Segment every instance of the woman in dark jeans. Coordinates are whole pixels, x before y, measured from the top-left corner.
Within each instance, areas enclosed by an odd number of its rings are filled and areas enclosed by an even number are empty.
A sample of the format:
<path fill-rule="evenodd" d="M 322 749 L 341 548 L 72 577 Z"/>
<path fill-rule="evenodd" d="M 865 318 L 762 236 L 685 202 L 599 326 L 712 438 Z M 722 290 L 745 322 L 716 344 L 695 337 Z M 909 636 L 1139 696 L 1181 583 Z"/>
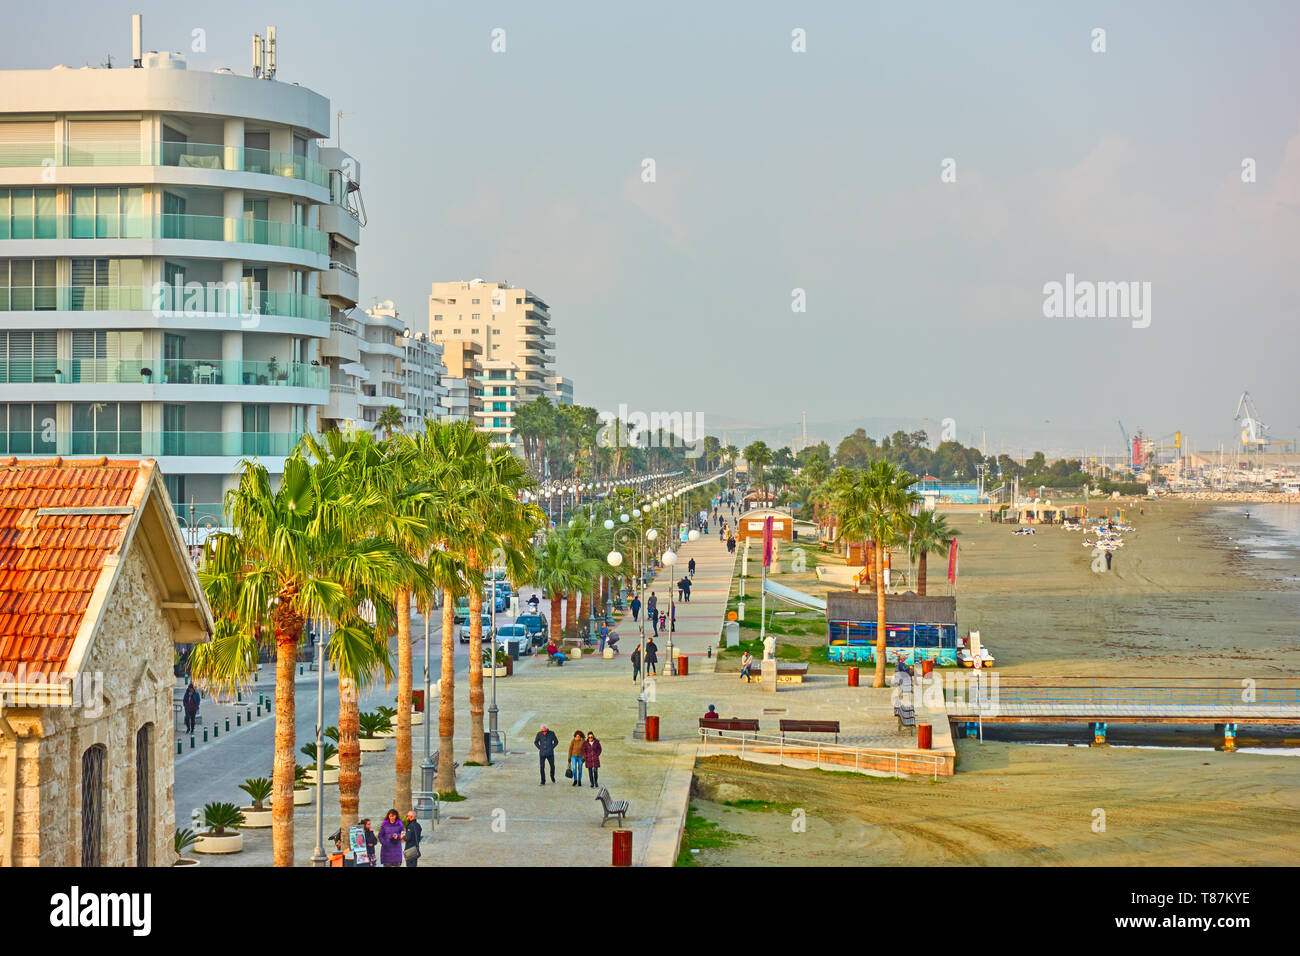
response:
<path fill-rule="evenodd" d="M 602 752 L 602 747 L 600 742 L 593 732 L 588 732 L 587 738 L 582 747 L 582 756 L 583 762 L 587 769 L 591 788 L 598 787 L 598 772 L 600 765 L 600 756 Z"/>

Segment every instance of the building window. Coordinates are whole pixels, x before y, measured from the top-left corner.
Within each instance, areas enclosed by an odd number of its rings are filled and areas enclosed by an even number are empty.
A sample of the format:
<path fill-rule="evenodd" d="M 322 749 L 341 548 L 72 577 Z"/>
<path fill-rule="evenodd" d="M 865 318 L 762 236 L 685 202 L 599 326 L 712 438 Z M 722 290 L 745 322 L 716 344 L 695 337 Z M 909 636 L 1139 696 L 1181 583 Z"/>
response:
<path fill-rule="evenodd" d="M 37 331 L 16 330 L 12 331 L 0 331 L 0 382 L 19 383 L 52 383 L 56 381 L 57 362 L 57 332 L 42 330 Z"/>
<path fill-rule="evenodd" d="M 0 239 L 33 239 L 56 238 L 58 233 L 55 189 L 0 189 Z"/>
<path fill-rule="evenodd" d="M 58 308 L 57 286 L 57 261 L 53 259 L 0 259 L 0 311 L 54 310 Z"/>
<path fill-rule="evenodd" d="M 476 298 L 471 300 L 471 304 L 476 305 L 480 304 L 480 300 Z"/>
<path fill-rule="evenodd" d="M 140 238 L 145 236 L 143 213 L 143 189 L 139 187 L 81 187 L 72 189 L 71 237 L 76 238 Z M 165 200 L 171 197 L 168 193 Z"/>
<path fill-rule="evenodd" d="M 140 728 L 136 736 L 136 866 L 141 867 L 149 867 L 152 861 L 152 788 L 153 784 L 152 765 L 152 752 L 153 724 L 149 723 Z"/>
<path fill-rule="evenodd" d="M 103 804 L 104 772 L 106 749 L 103 745 L 94 745 L 84 752 L 82 758 L 81 815 L 81 867 L 102 867 Z"/>
<path fill-rule="evenodd" d="M 56 403 L 11 403 L 6 405 L 0 405 L 0 443 L 3 443 L 5 452 L 13 454 L 56 453 Z"/>
<path fill-rule="evenodd" d="M 72 454 L 142 454 L 141 415 L 141 403 L 113 403 L 74 403 L 72 407 Z"/>
<path fill-rule="evenodd" d="M 441 321 L 444 317 L 440 314 L 435 314 L 433 317 L 434 321 Z"/>
<path fill-rule="evenodd" d="M 71 262 L 72 287 L 69 308 L 75 311 L 94 311 L 130 308 L 139 309 L 143 304 L 143 285 L 144 265 L 142 259 L 74 258 Z"/>

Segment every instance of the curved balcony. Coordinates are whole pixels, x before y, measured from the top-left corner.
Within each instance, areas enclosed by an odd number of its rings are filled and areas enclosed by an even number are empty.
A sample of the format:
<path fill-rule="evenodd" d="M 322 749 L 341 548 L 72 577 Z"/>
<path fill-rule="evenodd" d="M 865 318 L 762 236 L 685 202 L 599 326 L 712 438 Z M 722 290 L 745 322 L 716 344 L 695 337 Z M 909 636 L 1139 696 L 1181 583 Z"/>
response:
<path fill-rule="evenodd" d="M 211 359 L 166 359 L 159 361 L 72 358 L 61 362 L 62 371 L 55 377 L 58 383 L 85 383 L 183 385 L 235 385 L 316 389 L 325 390 L 329 383 L 329 369 L 323 366 L 297 362 L 243 361 Z M 9 381 L 4 363 L 0 362 L 0 381 Z"/>
<path fill-rule="evenodd" d="M 246 324 L 251 318 L 273 316 L 328 322 L 330 315 L 329 303 L 319 297 L 296 293 L 232 289 L 224 284 L 177 291 L 175 287 L 160 283 L 152 287 L 128 286 L 49 286 L 0 288 L 0 312 L 32 312 L 55 311 L 90 312 L 148 312 L 156 316 L 215 317 L 236 317 Z"/>
<path fill-rule="evenodd" d="M 49 160 L 62 167 L 106 167 L 165 166 L 256 173 L 296 179 L 329 188 L 329 168 L 317 162 L 298 155 L 246 147 L 230 147 L 220 144 L 164 142 L 148 144 L 135 140 L 86 144 L 8 144 L 0 147 L 0 167 L 11 168 L 42 167 Z"/>
<path fill-rule="evenodd" d="M 273 220 L 185 214 L 159 214 L 151 216 L 100 215 L 67 215 L 37 218 L 32 236 L 14 237 L 0 233 L 0 239 L 42 240 L 61 239 L 171 239 L 253 244 L 291 248 L 322 255 L 328 253 L 328 236 L 319 230 L 308 226 Z"/>

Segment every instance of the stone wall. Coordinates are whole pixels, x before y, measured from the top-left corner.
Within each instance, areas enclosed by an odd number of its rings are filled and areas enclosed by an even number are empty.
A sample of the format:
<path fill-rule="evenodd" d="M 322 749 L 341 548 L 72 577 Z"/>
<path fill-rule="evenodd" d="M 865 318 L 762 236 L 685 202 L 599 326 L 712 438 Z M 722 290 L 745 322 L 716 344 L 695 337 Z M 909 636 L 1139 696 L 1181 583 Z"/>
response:
<path fill-rule="evenodd" d="M 172 631 L 161 605 L 162 598 L 143 554 L 139 535 L 129 550 L 83 670 L 103 677 L 102 713 L 95 715 L 93 703 L 71 708 L 6 709 L 5 715 L 19 736 L 18 796 L 14 840 L 14 865 L 79 866 L 81 861 L 81 772 L 83 752 L 97 743 L 105 746 L 101 855 L 103 866 L 136 866 L 136 731 L 152 722 L 151 865 L 169 865 L 173 860 L 174 807 Z M 0 738 L 0 770 L 9 746 Z M 0 808 L 8 808 L 8 795 L 0 792 Z M 0 775 L 0 791 L 8 779 Z"/>

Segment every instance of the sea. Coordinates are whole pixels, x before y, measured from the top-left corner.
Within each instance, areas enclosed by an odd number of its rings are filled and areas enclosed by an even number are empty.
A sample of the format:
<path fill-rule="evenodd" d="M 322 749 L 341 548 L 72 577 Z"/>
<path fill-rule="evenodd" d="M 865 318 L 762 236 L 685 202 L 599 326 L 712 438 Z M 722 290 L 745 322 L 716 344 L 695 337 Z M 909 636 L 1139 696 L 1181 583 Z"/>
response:
<path fill-rule="evenodd" d="M 1217 509 L 1220 515 L 1228 519 L 1237 518 L 1231 525 L 1237 529 L 1235 543 L 1250 553 L 1253 557 L 1265 559 L 1289 559 L 1300 556 L 1300 504 L 1243 503 Z"/>

